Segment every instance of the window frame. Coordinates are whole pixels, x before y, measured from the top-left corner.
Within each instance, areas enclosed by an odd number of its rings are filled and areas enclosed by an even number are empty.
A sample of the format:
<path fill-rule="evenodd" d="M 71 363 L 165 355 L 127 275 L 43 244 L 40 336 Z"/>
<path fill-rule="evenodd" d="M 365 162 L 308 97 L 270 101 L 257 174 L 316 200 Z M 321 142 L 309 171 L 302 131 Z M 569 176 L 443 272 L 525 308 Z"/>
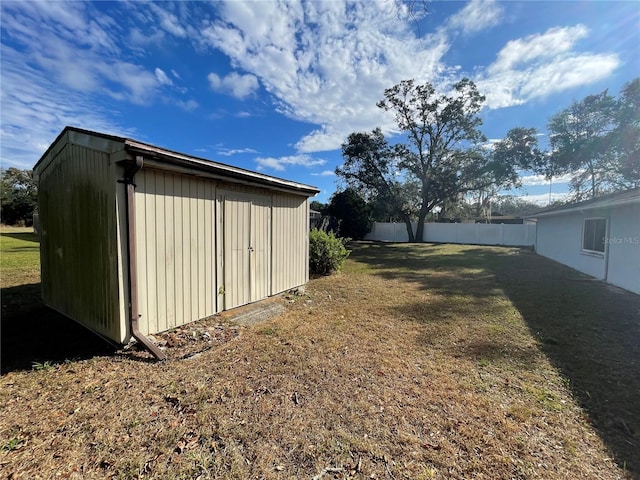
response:
<path fill-rule="evenodd" d="M 605 217 L 584 217 L 582 224 L 581 247 L 581 252 L 587 254 L 591 255 L 604 256 L 607 248 L 606 240 L 608 228 L 608 219 Z M 600 221 L 604 221 L 604 232 L 602 244 L 602 251 L 590 249 L 585 246 L 586 241 L 587 229 L 587 222 L 598 222 Z M 598 232 L 597 223 L 596 223 L 594 228 L 593 233 L 594 238 L 592 239 L 594 248 L 597 241 L 595 236 Z"/>

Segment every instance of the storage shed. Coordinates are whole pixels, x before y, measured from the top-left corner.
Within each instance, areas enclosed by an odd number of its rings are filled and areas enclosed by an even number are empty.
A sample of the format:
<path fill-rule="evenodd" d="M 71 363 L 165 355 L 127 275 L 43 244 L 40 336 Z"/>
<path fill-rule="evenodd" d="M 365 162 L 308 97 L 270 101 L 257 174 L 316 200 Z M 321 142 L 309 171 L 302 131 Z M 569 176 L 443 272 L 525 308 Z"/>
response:
<path fill-rule="evenodd" d="M 41 229 L 41 263 L 43 299 L 47 305 L 109 339 L 124 345 L 133 336 L 160 359 L 165 355 L 145 336 L 168 330 L 222 311 L 260 300 L 306 283 L 308 279 L 308 258 L 309 198 L 320 191 L 314 187 L 171 151 L 133 140 L 67 126 L 34 166 L 39 188 L 39 209 Z"/>
<path fill-rule="evenodd" d="M 539 212 L 529 217 L 537 220 L 536 233 L 536 253 L 566 265 L 591 276 L 640 295 L 640 187 L 629 190 L 615 193 L 590 200 L 563 206 Z"/>

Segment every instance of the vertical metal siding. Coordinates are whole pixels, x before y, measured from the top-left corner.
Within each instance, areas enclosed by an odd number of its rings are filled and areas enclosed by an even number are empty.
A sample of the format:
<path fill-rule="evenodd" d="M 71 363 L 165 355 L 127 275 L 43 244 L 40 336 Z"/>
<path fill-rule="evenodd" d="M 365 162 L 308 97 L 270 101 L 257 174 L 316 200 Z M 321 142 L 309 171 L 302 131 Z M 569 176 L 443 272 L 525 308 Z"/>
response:
<path fill-rule="evenodd" d="M 115 168 L 110 164 L 109 154 L 76 145 L 66 144 L 39 175 L 39 203 L 42 235 L 41 244 L 41 258 L 43 297 L 46 304 L 93 330 L 116 341 L 122 341 L 125 333 L 121 331 L 122 323 L 120 318 L 116 202 L 116 187 Z"/>
<path fill-rule="evenodd" d="M 214 257 L 216 248 L 214 234 L 215 198 L 215 184 L 209 180 L 148 169 L 143 169 L 136 176 L 136 235 L 138 258 L 139 306 L 141 314 L 141 329 L 144 334 L 158 333 L 211 315 L 217 312 Z"/>
<path fill-rule="evenodd" d="M 252 200 L 251 209 L 251 249 L 250 253 L 251 285 L 251 301 L 256 301 L 270 296 L 271 264 L 271 198 L 266 198 L 262 199 L 256 198 Z"/>
<path fill-rule="evenodd" d="M 224 232 L 224 308 L 228 309 L 250 303 L 250 280 L 249 276 L 250 268 L 249 261 L 250 233 L 250 227 L 251 201 L 239 197 L 227 196 L 223 200 L 224 210 L 223 226 Z"/>
<path fill-rule="evenodd" d="M 276 294 L 297 286 L 304 284 L 308 281 L 308 227 L 309 223 L 308 204 L 306 197 L 282 194 L 274 194 L 273 198 L 272 260 L 271 295 Z"/>
<path fill-rule="evenodd" d="M 222 205 L 223 217 L 220 224 L 223 231 L 223 262 L 224 308 L 229 309 L 265 298 L 270 295 L 271 259 L 271 197 L 241 192 L 222 192 L 219 200 Z"/>
<path fill-rule="evenodd" d="M 123 183 L 118 182 L 116 185 L 116 212 L 117 234 L 115 241 L 117 254 L 118 276 L 117 275 L 119 296 L 118 301 L 120 331 L 120 337 L 113 339 L 122 344 L 128 342 L 130 333 L 129 306 L 129 266 L 127 203 L 127 186 Z M 118 168 L 116 168 L 116 178 L 122 178 L 123 172 Z"/>

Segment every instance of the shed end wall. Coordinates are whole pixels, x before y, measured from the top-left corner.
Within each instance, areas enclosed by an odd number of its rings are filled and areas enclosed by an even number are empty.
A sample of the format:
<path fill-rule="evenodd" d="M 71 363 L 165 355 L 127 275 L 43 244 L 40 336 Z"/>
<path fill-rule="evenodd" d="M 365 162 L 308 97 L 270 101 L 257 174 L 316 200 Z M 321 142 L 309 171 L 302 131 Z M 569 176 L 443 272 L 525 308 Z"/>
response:
<path fill-rule="evenodd" d="M 38 173 L 39 179 L 39 206 L 41 225 L 41 266 L 43 299 L 47 305 L 102 335 L 120 343 L 126 335 L 122 330 L 119 305 L 119 296 L 116 203 L 116 167 L 110 163 L 109 153 L 67 143 L 56 149 L 55 154 Z"/>

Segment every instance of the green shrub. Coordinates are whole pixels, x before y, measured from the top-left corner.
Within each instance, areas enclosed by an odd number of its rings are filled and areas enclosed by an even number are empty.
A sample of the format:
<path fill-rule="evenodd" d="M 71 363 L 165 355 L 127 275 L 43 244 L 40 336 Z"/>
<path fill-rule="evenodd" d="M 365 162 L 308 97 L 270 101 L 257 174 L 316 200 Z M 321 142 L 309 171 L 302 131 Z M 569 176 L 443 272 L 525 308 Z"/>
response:
<path fill-rule="evenodd" d="M 328 275 L 340 269 L 345 259 L 349 256 L 350 252 L 345 248 L 344 243 L 349 239 L 342 239 L 335 236 L 333 232 L 327 233 L 321 230 L 313 229 L 309 235 L 309 255 L 310 269 L 311 273 Z"/>

